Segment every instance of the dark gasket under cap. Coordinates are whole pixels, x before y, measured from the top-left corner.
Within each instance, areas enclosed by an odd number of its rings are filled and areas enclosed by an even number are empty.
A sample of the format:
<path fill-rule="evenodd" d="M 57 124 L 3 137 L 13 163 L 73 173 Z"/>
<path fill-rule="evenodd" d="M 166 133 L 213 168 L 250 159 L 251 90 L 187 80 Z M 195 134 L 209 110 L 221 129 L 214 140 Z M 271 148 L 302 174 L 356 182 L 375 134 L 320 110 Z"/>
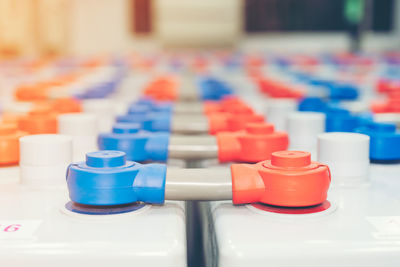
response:
<path fill-rule="evenodd" d="M 331 203 L 327 200 L 322 203 L 317 205 L 306 207 L 285 207 L 269 205 L 261 203 L 252 204 L 252 206 L 260 210 L 270 212 L 282 214 L 311 214 L 321 212 L 326 210 L 330 208 L 331 207 Z"/>
<path fill-rule="evenodd" d="M 138 210 L 144 207 L 145 205 L 144 203 L 138 202 L 120 205 L 104 206 L 97 206 L 85 205 L 69 201 L 65 206 L 66 209 L 73 212 L 82 214 L 93 215 L 110 215 L 131 212 Z"/>

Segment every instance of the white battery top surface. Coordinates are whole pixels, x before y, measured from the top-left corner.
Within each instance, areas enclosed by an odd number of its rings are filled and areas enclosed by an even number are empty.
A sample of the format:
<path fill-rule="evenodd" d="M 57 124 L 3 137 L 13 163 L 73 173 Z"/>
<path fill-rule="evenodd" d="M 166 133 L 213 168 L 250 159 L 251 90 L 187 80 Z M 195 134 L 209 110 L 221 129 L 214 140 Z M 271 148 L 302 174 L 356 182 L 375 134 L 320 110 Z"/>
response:
<path fill-rule="evenodd" d="M 127 262 L 133 265 L 160 266 L 186 266 L 186 246 L 184 209 L 182 202 L 169 202 L 162 206 L 148 205 L 136 211 L 113 215 L 87 215 L 75 213 L 65 209 L 65 205 L 69 200 L 66 189 L 59 187 L 35 188 L 9 184 L 1 187 L 0 192 L 0 266 L 7 266 L 59 266 L 86 266 L 90 265 L 103 266 L 126 266 Z"/>
<path fill-rule="evenodd" d="M 400 194 L 400 181 L 398 176 L 400 165 L 379 165 L 373 164 L 371 168 L 371 178 L 369 183 L 351 187 L 337 186 L 331 188 L 328 199 L 333 205 L 327 210 L 319 213 L 295 215 L 280 214 L 258 210 L 250 205 L 240 206 L 234 206 L 227 202 L 215 202 L 211 205 L 212 215 L 219 252 L 218 263 L 220 267 L 245 266 L 345 266 L 400 266 Z"/>

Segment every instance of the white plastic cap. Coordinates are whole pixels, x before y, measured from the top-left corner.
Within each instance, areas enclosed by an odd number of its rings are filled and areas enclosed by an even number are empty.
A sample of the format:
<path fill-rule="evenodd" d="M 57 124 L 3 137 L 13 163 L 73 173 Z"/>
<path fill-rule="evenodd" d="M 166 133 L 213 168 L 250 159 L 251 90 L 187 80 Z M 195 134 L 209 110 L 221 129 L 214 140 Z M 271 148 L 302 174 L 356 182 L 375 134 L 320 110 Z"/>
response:
<path fill-rule="evenodd" d="M 83 101 L 83 109 L 84 113 L 94 114 L 97 118 L 98 119 L 98 123 L 99 131 L 103 132 L 107 132 L 111 131 L 112 127 L 115 117 L 115 113 L 114 104 L 112 100 L 108 99 L 89 99 Z"/>
<path fill-rule="evenodd" d="M 333 183 L 347 185 L 355 185 L 368 180 L 369 172 L 369 136 L 363 134 L 353 133 L 331 132 L 333 133 L 326 133 L 318 135 L 318 161 L 328 165 L 331 171 Z"/>
<path fill-rule="evenodd" d="M 71 136 L 73 140 L 73 161 L 84 161 L 86 153 L 98 150 L 97 149 L 97 145 L 98 125 L 98 121 L 97 116 L 93 114 L 77 113 L 68 113 L 59 115 L 58 119 L 59 125 L 59 133 L 65 135 Z"/>
<path fill-rule="evenodd" d="M 281 131 L 286 131 L 287 127 L 287 117 L 289 113 L 296 111 L 297 107 L 297 100 L 290 98 L 282 98 L 277 99 L 269 99 L 267 103 L 266 110 L 266 115 L 267 121 L 273 124 L 274 124 L 275 129 Z"/>
<path fill-rule="evenodd" d="M 21 183 L 25 184 L 44 185 L 65 184 L 65 175 L 67 167 L 72 161 L 72 138 L 68 136 L 53 134 L 43 134 L 41 135 L 31 135 L 20 138 L 20 173 Z"/>
<path fill-rule="evenodd" d="M 288 115 L 287 132 L 288 130 L 290 150 L 295 150 L 306 151 L 311 152 L 312 156 L 316 154 L 317 146 L 317 141 L 318 135 L 325 132 L 325 114 L 317 112 L 293 112 Z"/>
<path fill-rule="evenodd" d="M 76 113 L 65 113 L 67 114 L 62 114 L 58 116 L 58 125 L 59 133 L 64 135 L 81 136 L 90 136 L 98 134 L 98 125 L 97 118 L 94 114 Z"/>
<path fill-rule="evenodd" d="M 102 98 L 99 98 L 95 99 L 91 99 L 83 100 L 83 110 L 84 112 L 93 113 L 108 113 L 113 111 L 113 104 L 111 100 L 110 99 Z"/>

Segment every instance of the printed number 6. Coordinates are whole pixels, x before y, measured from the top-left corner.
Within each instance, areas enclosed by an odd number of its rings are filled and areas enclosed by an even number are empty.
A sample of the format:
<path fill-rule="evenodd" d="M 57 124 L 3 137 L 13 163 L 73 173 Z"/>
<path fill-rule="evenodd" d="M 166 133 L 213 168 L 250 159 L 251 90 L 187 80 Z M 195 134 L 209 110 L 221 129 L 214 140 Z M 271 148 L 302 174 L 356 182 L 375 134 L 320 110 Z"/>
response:
<path fill-rule="evenodd" d="M 10 225 L 5 228 L 4 227 L 4 232 L 15 232 L 19 230 L 21 226 L 20 224 L 13 224 L 11 225 Z"/>

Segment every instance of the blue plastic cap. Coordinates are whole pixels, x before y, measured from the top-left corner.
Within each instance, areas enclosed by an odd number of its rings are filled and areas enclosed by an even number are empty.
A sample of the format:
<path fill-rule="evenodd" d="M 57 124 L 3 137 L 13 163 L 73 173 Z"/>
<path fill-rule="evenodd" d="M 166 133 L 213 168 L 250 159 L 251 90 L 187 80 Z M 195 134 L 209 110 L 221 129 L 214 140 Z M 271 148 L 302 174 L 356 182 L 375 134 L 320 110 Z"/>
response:
<path fill-rule="evenodd" d="M 121 115 L 117 116 L 116 121 L 119 123 L 138 123 L 142 125 L 142 124 L 145 119 L 145 115 L 143 116 L 139 115 L 139 116 L 131 114 L 127 114 L 129 115 Z"/>
<path fill-rule="evenodd" d="M 155 104 L 155 100 L 154 100 L 151 98 L 147 96 L 145 97 L 143 97 L 139 99 L 139 100 L 134 103 L 135 104 L 139 104 L 146 105 L 150 107 L 154 105 Z"/>
<path fill-rule="evenodd" d="M 173 108 L 173 104 L 170 102 L 159 102 L 161 103 L 156 103 L 153 107 L 153 111 L 158 112 L 172 112 Z"/>
<path fill-rule="evenodd" d="M 154 112 L 147 114 L 147 116 L 143 119 L 143 123 L 142 126 L 144 130 L 154 132 L 169 132 L 171 127 L 171 118 L 172 114 L 168 112 Z"/>
<path fill-rule="evenodd" d="M 233 94 L 233 91 L 231 87 L 219 80 L 212 78 L 207 78 L 200 80 L 199 84 L 200 94 L 203 100 L 219 100 L 223 98 L 221 97 L 228 95 Z"/>
<path fill-rule="evenodd" d="M 355 128 L 358 127 L 358 119 L 357 117 L 352 115 L 348 110 L 340 108 L 333 107 L 332 109 L 331 107 L 326 109 L 325 114 L 326 112 L 326 131 L 329 132 L 350 132 L 354 131 Z"/>
<path fill-rule="evenodd" d="M 400 160 L 400 134 L 393 130 L 392 126 L 387 126 L 391 124 L 373 123 L 375 124 L 368 127 L 357 128 L 354 132 L 365 134 L 370 136 L 370 159 L 376 161 L 383 161 L 381 162 L 390 161 L 396 161 Z M 378 131 L 376 127 L 379 127 Z"/>
<path fill-rule="evenodd" d="M 320 98 L 316 97 L 306 97 L 299 102 L 298 109 L 300 111 L 312 111 L 319 112 L 323 111 L 326 107 L 326 103 Z"/>
<path fill-rule="evenodd" d="M 316 78 L 310 78 L 309 80 L 309 84 L 315 86 L 320 86 L 327 87 L 331 85 L 332 83 L 332 81 L 324 79 Z"/>
<path fill-rule="evenodd" d="M 146 113 L 153 112 L 164 112 L 168 113 L 172 112 L 173 108 L 173 104 L 170 102 L 158 102 L 153 100 L 143 99 L 142 99 L 130 105 L 129 109 L 128 110 L 128 114 L 130 115 L 134 114 L 135 115 L 145 115 Z"/>
<path fill-rule="evenodd" d="M 160 204 L 164 202 L 166 171 L 166 165 L 162 164 L 152 164 L 144 165 L 130 161 L 125 161 L 125 153 L 117 151 L 97 151 L 99 152 L 88 153 L 86 162 L 80 162 L 72 164 L 68 167 L 66 179 L 70 198 L 73 202 L 86 205 L 101 206 L 111 206 L 139 202 Z"/>
<path fill-rule="evenodd" d="M 168 157 L 168 148 L 170 136 L 169 133 L 163 132 L 153 132 L 155 133 L 140 131 L 136 133 L 104 133 L 99 135 L 98 140 L 98 145 L 101 150 L 116 150 L 125 152 L 128 160 L 141 162 L 146 161 L 166 161 Z"/>
<path fill-rule="evenodd" d="M 170 135 L 169 133 L 158 132 L 150 135 L 145 147 L 149 159 L 155 161 L 167 161 L 168 157 L 168 147 L 169 143 Z"/>
<path fill-rule="evenodd" d="M 133 104 L 129 106 L 128 110 L 128 114 L 131 115 L 144 115 L 152 110 L 151 109 L 149 106 L 148 106 L 144 104 Z"/>
<path fill-rule="evenodd" d="M 377 132 L 381 132 L 394 133 L 396 130 L 396 126 L 395 124 L 387 123 L 380 123 L 374 122 L 369 125 L 368 125 L 370 129 Z"/>
<path fill-rule="evenodd" d="M 112 132 L 118 134 L 130 134 L 137 133 L 141 128 L 141 124 L 139 123 L 115 123 L 113 127 Z"/>
<path fill-rule="evenodd" d="M 98 136 L 98 147 L 103 150 L 116 150 L 125 152 L 128 160 L 136 161 L 140 162 L 150 160 L 146 151 L 145 147 L 149 137 L 147 133 L 138 132 L 140 133 L 127 134 L 111 133 L 103 133 Z"/>
<path fill-rule="evenodd" d="M 351 84 L 345 84 L 333 83 L 329 85 L 330 97 L 332 99 L 349 100 L 353 100 L 357 99 L 359 94 L 358 92 L 358 88 L 355 86 Z"/>
<path fill-rule="evenodd" d="M 141 123 L 141 128 L 147 131 L 155 132 L 159 131 L 164 132 L 169 132 L 170 130 L 171 119 L 172 113 L 170 112 L 150 112 L 144 115 L 136 115 L 132 114 L 124 115 L 117 116 L 117 122 L 132 123 Z"/>
<path fill-rule="evenodd" d="M 111 151 L 103 151 L 91 152 L 86 154 L 86 162 L 87 166 L 93 167 L 95 168 L 116 167 L 122 166 L 125 164 L 126 160 L 126 155 L 124 152 L 118 151 L 113 151 L 109 150 Z"/>
<path fill-rule="evenodd" d="M 330 105 L 326 107 L 324 111 L 327 115 L 338 116 L 346 116 L 350 114 L 350 111 L 346 109 L 333 105 Z"/>

